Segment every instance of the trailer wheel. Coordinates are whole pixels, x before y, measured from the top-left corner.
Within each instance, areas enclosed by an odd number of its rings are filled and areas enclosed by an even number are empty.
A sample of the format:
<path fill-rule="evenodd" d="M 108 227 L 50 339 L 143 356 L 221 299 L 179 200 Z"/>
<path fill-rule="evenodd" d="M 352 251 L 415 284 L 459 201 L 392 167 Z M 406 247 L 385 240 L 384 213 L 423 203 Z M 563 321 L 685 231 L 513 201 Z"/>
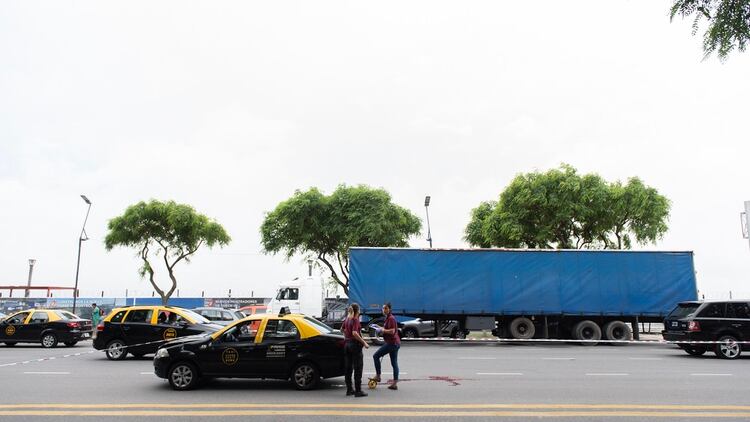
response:
<path fill-rule="evenodd" d="M 584 345 L 591 346 L 598 344 L 594 342 L 601 339 L 602 332 L 600 327 L 594 322 L 590 320 L 585 320 L 580 322 L 574 326 L 573 332 L 575 339 L 580 340 L 588 340 L 580 344 Z"/>
<path fill-rule="evenodd" d="M 511 323 L 509 328 L 511 336 L 515 339 L 532 339 L 535 334 L 535 327 L 532 321 L 525 317 L 519 317 L 514 319 Z"/>
<path fill-rule="evenodd" d="M 604 337 L 608 340 L 623 341 L 628 341 L 632 340 L 632 332 L 629 326 L 625 323 L 621 321 L 610 321 L 604 325 L 603 330 Z M 622 345 L 626 343 L 610 343 L 616 345 Z"/>

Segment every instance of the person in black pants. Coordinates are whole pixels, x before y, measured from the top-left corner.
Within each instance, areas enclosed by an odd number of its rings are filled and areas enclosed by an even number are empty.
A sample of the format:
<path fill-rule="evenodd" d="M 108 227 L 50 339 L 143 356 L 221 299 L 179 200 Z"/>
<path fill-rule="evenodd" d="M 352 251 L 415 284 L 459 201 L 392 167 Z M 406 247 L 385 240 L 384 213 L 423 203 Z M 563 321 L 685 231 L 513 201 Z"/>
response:
<path fill-rule="evenodd" d="M 361 390 L 363 366 L 363 357 L 362 348 L 370 348 L 361 336 L 360 309 L 358 303 L 353 303 L 348 309 L 348 317 L 344 322 L 342 328 L 345 339 L 345 380 L 347 388 L 346 396 L 354 395 L 356 397 L 363 397 L 368 395 Z M 352 373 L 354 373 L 354 389 L 352 383 Z"/>

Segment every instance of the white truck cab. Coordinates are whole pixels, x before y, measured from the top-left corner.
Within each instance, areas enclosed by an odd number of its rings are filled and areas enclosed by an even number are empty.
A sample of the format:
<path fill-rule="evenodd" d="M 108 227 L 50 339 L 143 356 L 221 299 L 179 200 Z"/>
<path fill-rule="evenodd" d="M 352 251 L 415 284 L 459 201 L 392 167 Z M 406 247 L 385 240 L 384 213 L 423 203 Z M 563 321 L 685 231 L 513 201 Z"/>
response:
<path fill-rule="evenodd" d="M 278 313 L 282 307 L 287 307 L 291 313 L 301 313 L 316 318 L 323 318 L 324 301 L 323 282 L 321 277 L 309 276 L 297 278 L 288 282 L 284 282 L 280 284 L 276 295 L 267 306 L 267 313 Z"/>

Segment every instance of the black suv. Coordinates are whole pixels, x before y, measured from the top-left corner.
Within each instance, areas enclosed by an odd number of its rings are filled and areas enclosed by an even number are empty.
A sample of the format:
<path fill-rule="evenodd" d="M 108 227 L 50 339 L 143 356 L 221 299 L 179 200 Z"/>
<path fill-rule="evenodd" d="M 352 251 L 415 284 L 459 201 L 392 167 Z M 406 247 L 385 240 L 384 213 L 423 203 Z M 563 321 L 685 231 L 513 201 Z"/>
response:
<path fill-rule="evenodd" d="M 662 333 L 665 340 L 673 341 L 690 355 L 699 356 L 711 350 L 720 358 L 729 359 L 737 359 L 743 350 L 750 350 L 750 345 L 742 343 L 750 339 L 750 301 L 742 300 L 732 301 L 695 301 L 679 303 L 675 309 L 669 314 L 664 322 L 665 329 Z M 691 342 L 705 341 L 718 342 L 713 344 L 691 344 Z"/>

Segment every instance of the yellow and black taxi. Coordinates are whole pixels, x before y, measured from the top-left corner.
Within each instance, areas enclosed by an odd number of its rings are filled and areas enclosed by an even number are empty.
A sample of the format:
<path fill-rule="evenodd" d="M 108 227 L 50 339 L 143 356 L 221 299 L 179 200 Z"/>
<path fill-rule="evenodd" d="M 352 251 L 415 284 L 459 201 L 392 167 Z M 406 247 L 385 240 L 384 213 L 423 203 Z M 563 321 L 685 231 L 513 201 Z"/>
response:
<path fill-rule="evenodd" d="M 168 306 L 133 306 L 114 309 L 97 327 L 97 334 L 92 346 L 98 350 L 104 350 L 108 360 L 122 360 L 129 354 L 139 358 L 155 352 L 160 345 L 175 338 L 204 333 L 213 333 L 223 327 L 212 323 L 201 315 L 186 309 Z"/>
<path fill-rule="evenodd" d="M 0 322 L 0 342 L 4 342 L 8 346 L 13 346 L 19 343 L 39 343 L 46 348 L 56 347 L 60 341 L 70 348 L 80 341 L 91 338 L 92 328 L 91 320 L 83 319 L 65 310 L 35 309 L 17 312 L 8 316 Z"/>
<path fill-rule="evenodd" d="M 310 317 L 298 314 L 290 314 L 284 309 L 279 315 L 254 315 L 235 322 L 223 329 L 212 334 L 176 340 L 160 347 L 154 359 L 155 374 L 161 378 L 166 378 L 174 390 L 187 390 L 196 387 L 202 378 L 254 378 L 291 380 L 297 389 L 306 390 L 314 388 L 322 378 L 338 377 L 344 375 L 344 338 L 340 332 Z"/>

